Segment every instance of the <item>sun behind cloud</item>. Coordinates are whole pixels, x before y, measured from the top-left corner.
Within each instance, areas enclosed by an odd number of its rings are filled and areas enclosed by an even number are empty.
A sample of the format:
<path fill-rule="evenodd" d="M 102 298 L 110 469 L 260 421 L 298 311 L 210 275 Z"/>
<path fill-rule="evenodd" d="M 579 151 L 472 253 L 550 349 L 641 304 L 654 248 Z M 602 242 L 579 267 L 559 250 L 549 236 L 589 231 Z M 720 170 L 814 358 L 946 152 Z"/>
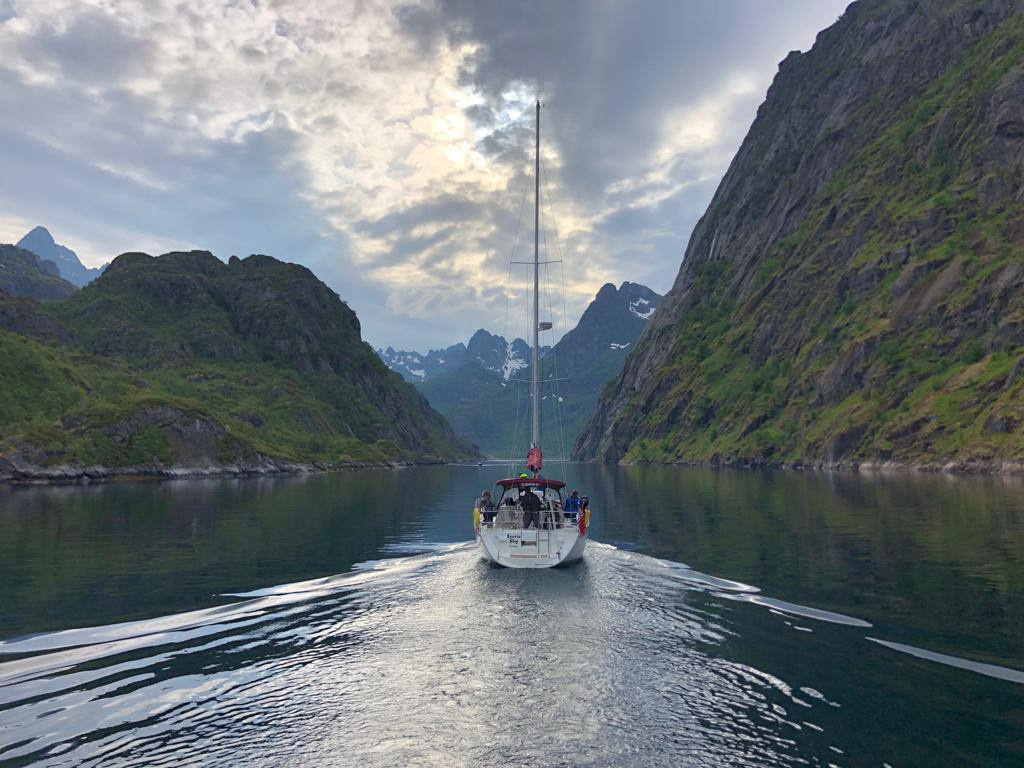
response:
<path fill-rule="evenodd" d="M 546 21 L 558 43 L 537 36 L 529 7 L 521 20 L 497 6 L 304 0 L 288 2 L 224 2 L 37 0 L 13 3 L 0 19 L 0 106 L 10 118 L 0 130 L 0 153 L 10 182 L 0 196 L 8 240 L 19 238 L 15 223 L 48 225 L 93 265 L 126 250 L 208 247 L 220 257 L 262 251 L 311 266 L 360 312 L 368 336 L 382 342 L 411 319 L 423 343 L 455 342 L 479 326 L 477 314 L 499 315 L 504 307 L 493 288 L 504 285 L 517 237 L 528 240 L 533 223 L 521 215 L 524 196 L 532 184 L 533 98 L 544 97 L 545 246 L 569 267 L 568 326 L 605 281 L 641 280 L 664 290 L 674 274 L 689 230 L 722 172 L 770 76 L 738 61 L 691 93 L 652 93 L 646 80 L 664 79 L 679 52 L 666 48 L 665 72 L 654 69 L 615 94 L 616 110 L 602 105 L 614 86 L 602 72 L 629 72 L 634 62 L 596 61 L 584 41 L 595 36 L 609 39 L 602 51 L 622 51 L 614 38 L 630 32 L 617 9 L 582 16 L 568 6 L 552 10 Z M 636 15 L 641 25 L 663 26 L 650 7 Z"/>

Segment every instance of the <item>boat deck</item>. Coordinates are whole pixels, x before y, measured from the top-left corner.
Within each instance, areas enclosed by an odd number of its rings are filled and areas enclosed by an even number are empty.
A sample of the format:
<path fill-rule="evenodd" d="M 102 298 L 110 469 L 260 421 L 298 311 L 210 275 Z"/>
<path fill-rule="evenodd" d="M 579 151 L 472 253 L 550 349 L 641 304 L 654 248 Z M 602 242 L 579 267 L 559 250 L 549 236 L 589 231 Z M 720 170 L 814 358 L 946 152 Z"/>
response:
<path fill-rule="evenodd" d="M 519 505 L 512 506 L 505 505 L 494 511 L 494 520 L 485 519 L 493 513 L 489 512 L 481 512 L 480 524 L 482 528 L 505 530 L 523 530 L 524 512 Z M 575 528 L 578 524 L 578 513 L 564 511 L 551 504 L 548 509 L 542 509 L 538 514 L 541 521 L 540 529 L 548 530 L 566 528 Z"/>

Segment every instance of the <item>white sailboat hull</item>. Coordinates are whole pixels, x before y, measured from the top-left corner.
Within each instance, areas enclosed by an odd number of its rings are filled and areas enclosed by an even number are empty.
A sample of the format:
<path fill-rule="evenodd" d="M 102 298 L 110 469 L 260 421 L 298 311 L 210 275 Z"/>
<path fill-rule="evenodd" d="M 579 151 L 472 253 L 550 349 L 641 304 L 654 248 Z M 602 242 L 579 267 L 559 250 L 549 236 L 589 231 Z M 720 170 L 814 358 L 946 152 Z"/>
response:
<path fill-rule="evenodd" d="M 500 565 L 511 568 L 548 568 L 577 561 L 583 557 L 587 537 L 585 533 L 581 535 L 576 526 L 553 529 L 514 529 L 481 527 L 475 535 L 483 558 Z"/>

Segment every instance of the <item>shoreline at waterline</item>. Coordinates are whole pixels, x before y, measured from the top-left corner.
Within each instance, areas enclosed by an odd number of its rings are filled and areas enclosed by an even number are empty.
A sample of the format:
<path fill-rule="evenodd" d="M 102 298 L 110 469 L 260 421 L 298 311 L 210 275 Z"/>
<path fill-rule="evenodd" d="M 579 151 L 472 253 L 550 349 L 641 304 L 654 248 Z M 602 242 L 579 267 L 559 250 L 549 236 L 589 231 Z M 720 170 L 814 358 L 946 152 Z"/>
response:
<path fill-rule="evenodd" d="M 400 461 L 359 461 L 328 463 L 324 462 L 297 463 L 280 461 L 261 456 L 259 461 L 191 466 L 177 465 L 166 467 L 158 464 L 110 468 L 102 466 L 58 465 L 47 467 L 35 465 L 16 465 L 0 459 L 0 486 L 53 485 L 82 485 L 126 481 L 163 481 L 197 479 L 279 477 L 367 469 L 399 469 L 416 466 L 445 465 L 444 460 Z"/>
<path fill-rule="evenodd" d="M 733 469 L 754 469 L 805 471 L 841 471 L 878 474 L 944 474 L 956 476 L 998 476 L 1005 477 L 1024 476 L 1024 461 L 932 461 L 910 462 L 878 461 L 778 461 L 743 459 L 719 460 L 679 460 L 666 462 L 645 460 L 620 460 L 617 465 L 624 466 L 699 467 Z M 603 463 L 598 461 L 580 460 L 584 463 Z"/>

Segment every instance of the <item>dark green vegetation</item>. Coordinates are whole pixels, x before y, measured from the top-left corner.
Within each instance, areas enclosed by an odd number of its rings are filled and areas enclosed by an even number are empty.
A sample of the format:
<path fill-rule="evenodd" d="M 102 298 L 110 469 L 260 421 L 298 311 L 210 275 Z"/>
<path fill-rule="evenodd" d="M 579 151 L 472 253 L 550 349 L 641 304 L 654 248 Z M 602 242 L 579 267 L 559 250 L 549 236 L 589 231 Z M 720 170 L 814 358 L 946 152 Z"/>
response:
<path fill-rule="evenodd" d="M 476 455 L 412 387 L 390 372 L 362 340 L 356 315 L 306 268 L 258 255 L 224 264 L 205 251 L 151 256 L 135 253 L 120 255 L 101 277 L 65 301 L 41 303 L 2 298 L 0 308 L 0 473 L 10 476 L 103 475 L 114 470 L 161 474 L 177 470 L 258 472 L 364 462 L 433 461 Z"/>
<path fill-rule="evenodd" d="M 505 458 L 511 455 L 514 443 L 521 444 L 524 432 L 523 422 L 525 410 L 519 405 L 518 429 L 515 430 L 517 405 L 528 391 L 528 385 L 518 381 L 503 381 L 501 372 L 486 368 L 474 357 L 467 355 L 454 370 L 447 370 L 416 386 L 436 410 L 445 416 L 456 432 L 478 445 L 486 456 Z M 516 370 L 516 378 L 529 376 L 529 367 Z"/>
<path fill-rule="evenodd" d="M 549 455 L 564 457 L 593 411 L 603 387 L 619 373 L 624 361 L 661 297 L 645 286 L 625 282 L 617 289 L 611 283 L 603 286 L 574 329 L 568 332 L 540 361 L 544 384 L 542 391 L 543 444 Z M 517 339 L 508 355 L 524 367 L 506 366 L 511 375 L 503 376 L 504 348 L 497 357 L 492 340 L 499 338 L 480 330 L 473 338 L 457 365 L 440 368 L 417 386 L 435 408 L 448 419 L 457 433 L 477 443 L 486 454 L 502 457 L 525 455 L 530 435 L 529 349 Z"/>
<path fill-rule="evenodd" d="M 17 296 L 40 299 L 60 299 L 68 297 L 75 292 L 76 287 L 61 277 L 57 267 L 52 261 L 44 260 L 32 252 L 10 245 L 0 245 L 0 290 L 10 296 Z"/>
<path fill-rule="evenodd" d="M 610 460 L 820 464 L 883 463 L 987 469 L 1018 469 L 1024 459 L 1024 55 L 1024 7 L 996 2 L 949 3 L 865 0 L 856 4 L 803 55 L 793 53 L 783 62 L 765 103 L 693 237 L 674 288 L 576 447 L 578 455 Z"/>

